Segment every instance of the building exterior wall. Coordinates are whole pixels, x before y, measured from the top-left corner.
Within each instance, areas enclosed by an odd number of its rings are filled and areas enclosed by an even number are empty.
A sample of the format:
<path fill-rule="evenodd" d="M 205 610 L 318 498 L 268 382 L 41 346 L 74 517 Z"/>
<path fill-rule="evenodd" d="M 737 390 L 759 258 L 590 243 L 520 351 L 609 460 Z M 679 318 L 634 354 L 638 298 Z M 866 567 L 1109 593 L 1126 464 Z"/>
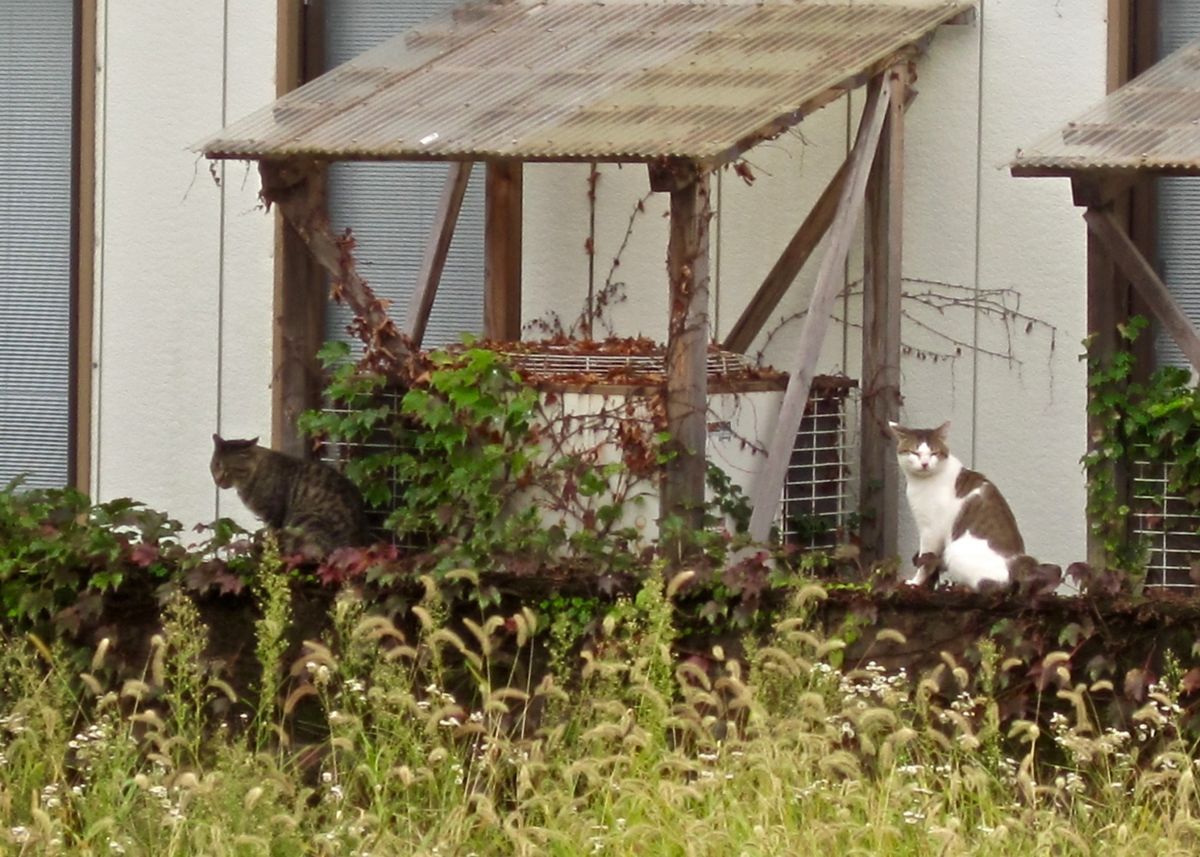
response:
<path fill-rule="evenodd" d="M 950 418 L 955 453 L 993 478 L 1011 500 L 1032 553 L 1063 564 L 1084 557 L 1084 372 L 1076 357 L 1084 332 L 1084 231 L 1065 182 L 1012 178 L 1003 165 L 1019 145 L 1098 99 L 1104 92 L 1106 31 L 1104 5 L 1084 0 L 983 0 L 976 24 L 942 28 L 918 68 L 918 96 L 908 111 L 903 264 L 910 291 L 924 291 L 923 281 L 946 283 L 961 300 L 941 313 L 910 299 L 905 304 L 902 420 L 928 426 Z M 212 430 L 234 436 L 269 435 L 272 221 L 256 209 L 256 172 L 228 163 L 219 189 L 187 146 L 274 98 L 274 4 L 154 4 L 143 2 L 101 6 L 97 347 L 94 488 L 100 497 L 133 495 L 190 523 L 236 510 L 227 496 L 218 501 L 206 468 Z M 751 187 L 729 170 L 714 180 L 712 237 L 713 333 L 720 338 L 729 328 L 848 150 L 862 99 L 861 93 L 828 106 L 776 141 L 757 147 L 746 157 L 758 179 Z M 529 165 L 525 173 L 524 320 L 554 313 L 568 323 L 578 315 L 588 288 L 588 169 L 587 165 Z M 646 198 L 613 277 L 626 283 L 625 300 L 608 312 L 617 334 L 665 338 L 667 312 L 665 194 Z M 603 287 L 637 202 L 649 192 L 645 167 L 602 166 L 596 201 L 595 288 Z M 821 370 L 857 376 L 860 362 L 859 307 L 853 298 L 843 305 L 824 347 Z M 999 323 L 974 307 L 975 289 L 1019 291 L 1022 311 L 1056 328 L 1053 340 L 1045 328 Z M 776 367 L 789 371 L 797 321 L 752 348 Z M 821 250 L 775 314 L 786 318 L 804 308 Z M 1011 333 L 1016 361 L 981 355 L 971 345 L 1003 351 Z M 914 540 L 903 503 L 901 556 L 911 555 Z M 848 280 L 861 277 L 861 253 L 853 253 Z"/>
<path fill-rule="evenodd" d="M 272 3 L 123 2 L 100 2 L 97 11 L 97 188 L 92 493 L 99 498 L 130 496 L 167 511 L 188 525 L 229 513 L 230 493 L 218 498 L 207 467 L 214 430 L 233 436 L 270 435 L 269 403 L 273 245 L 273 220 L 257 207 L 257 171 L 242 164 L 215 165 L 219 188 L 206 162 L 189 149 L 194 143 L 274 97 L 275 9 Z"/>

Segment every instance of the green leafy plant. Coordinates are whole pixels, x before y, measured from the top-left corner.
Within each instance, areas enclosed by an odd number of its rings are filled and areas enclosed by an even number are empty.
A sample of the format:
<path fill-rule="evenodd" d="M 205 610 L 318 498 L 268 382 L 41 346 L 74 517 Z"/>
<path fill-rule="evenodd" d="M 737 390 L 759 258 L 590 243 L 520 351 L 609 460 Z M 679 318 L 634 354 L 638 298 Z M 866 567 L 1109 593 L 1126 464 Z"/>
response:
<path fill-rule="evenodd" d="M 45 621 L 70 608 L 87 609 L 86 598 L 95 598 L 120 587 L 128 575 L 140 573 L 162 580 L 178 557 L 177 538 L 181 524 L 128 498 L 92 505 L 85 495 L 73 489 L 24 489 L 18 479 L 0 491 L 0 610 L 7 619 L 25 624 Z"/>
<path fill-rule="evenodd" d="M 642 553 L 642 532 L 632 524 L 643 499 L 651 493 L 667 455 L 654 401 L 618 404 L 585 416 L 570 411 L 556 393 L 541 395 L 494 350 L 474 347 L 431 352 L 426 369 L 406 391 L 391 387 L 384 376 L 351 361 L 348 346 L 332 342 L 321 353 L 329 375 L 328 408 L 303 415 L 301 427 L 312 436 L 344 447 L 347 474 L 358 483 L 370 505 L 386 516 L 385 530 L 400 544 L 416 549 L 418 564 L 441 574 L 462 566 L 531 566 L 551 559 L 584 560 L 594 569 L 632 569 Z M 708 476 L 712 497 L 704 531 L 688 534 L 688 544 L 718 562 L 748 522 L 749 504 L 738 488 L 720 469 L 710 465 Z M 666 537 L 675 532 L 669 519 L 661 528 Z"/>
<path fill-rule="evenodd" d="M 1089 394 L 1088 411 L 1093 423 L 1092 447 L 1083 459 L 1088 478 L 1088 512 L 1093 532 L 1102 540 L 1108 564 L 1129 572 L 1135 589 L 1140 588 L 1147 552 L 1145 546 L 1128 535 L 1128 519 L 1134 511 L 1123 498 L 1120 482 L 1122 471 L 1135 457 L 1166 468 L 1167 490 L 1200 507 L 1200 394 L 1191 383 L 1189 371 L 1176 367 L 1160 367 L 1144 381 L 1138 380 L 1136 358 L 1132 346 L 1148 323 L 1138 316 L 1118 328 L 1124 348 L 1118 350 L 1106 364 L 1094 355 L 1089 355 Z"/>

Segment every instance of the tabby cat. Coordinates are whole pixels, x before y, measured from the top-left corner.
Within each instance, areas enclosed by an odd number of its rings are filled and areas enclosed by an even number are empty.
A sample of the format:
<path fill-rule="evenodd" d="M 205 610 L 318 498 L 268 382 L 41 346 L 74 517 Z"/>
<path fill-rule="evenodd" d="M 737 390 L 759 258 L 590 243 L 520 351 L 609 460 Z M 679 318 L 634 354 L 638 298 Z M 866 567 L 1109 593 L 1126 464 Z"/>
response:
<path fill-rule="evenodd" d="M 279 534 L 281 550 L 286 554 L 301 554 L 310 559 L 321 558 L 337 547 L 362 545 L 368 538 L 362 497 L 357 487 L 346 477 L 325 463 L 300 459 L 258 445 L 258 438 L 246 440 L 225 439 L 213 434 L 214 450 L 210 466 L 214 481 L 220 489 L 234 487 L 246 507 Z"/>
<path fill-rule="evenodd" d="M 965 467 L 949 450 L 947 443 L 949 421 L 934 429 L 909 429 L 893 422 L 888 424 L 896 440 L 899 464 L 906 477 L 906 494 L 919 533 L 919 549 L 914 561 L 918 568 L 917 575 L 908 583 L 921 585 L 932 575 L 943 569 L 948 581 L 965 585 L 977 590 L 989 586 L 1007 585 L 1011 581 L 1014 565 L 1025 557 L 1024 543 L 1012 511 L 996 486 L 981 474 Z"/>

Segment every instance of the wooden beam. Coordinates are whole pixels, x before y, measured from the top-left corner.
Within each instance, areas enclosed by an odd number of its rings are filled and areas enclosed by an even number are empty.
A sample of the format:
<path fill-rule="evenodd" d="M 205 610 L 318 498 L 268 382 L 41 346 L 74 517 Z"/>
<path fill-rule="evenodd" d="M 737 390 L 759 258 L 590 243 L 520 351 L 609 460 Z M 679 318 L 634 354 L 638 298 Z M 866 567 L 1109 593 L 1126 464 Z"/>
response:
<path fill-rule="evenodd" d="M 863 203 L 863 196 L 870 166 L 879 140 L 890 97 L 890 87 L 882 86 L 882 78 L 877 78 L 870 87 L 868 98 L 850 159 L 850 170 L 839 200 L 837 213 L 830 229 L 830 242 L 822 262 L 800 333 L 797 351 L 797 365 L 790 378 L 766 460 L 759 473 L 751 495 L 752 511 L 749 534 L 756 541 L 766 541 L 777 510 L 795 437 L 803 417 L 819 353 L 830 319 L 830 312 L 844 279 L 844 266 Z"/>
<path fill-rule="evenodd" d="M 450 164 L 435 220 L 426 247 L 421 269 L 409 307 L 407 332 L 417 347 L 421 345 L 427 326 L 471 173 L 473 163 L 469 161 L 455 161 Z"/>
<path fill-rule="evenodd" d="M 865 202 L 863 326 L 862 355 L 862 414 L 860 464 L 861 543 L 868 561 L 896 555 L 899 485 L 897 461 L 887 423 L 898 419 L 900 396 L 904 118 L 908 76 L 906 64 L 893 69 L 885 76 L 890 95 L 886 119 L 867 185 Z"/>
<path fill-rule="evenodd" d="M 521 300 L 523 169 L 520 161 L 492 161 L 487 163 L 485 193 L 485 236 L 484 337 L 499 341 L 517 341 L 521 335 Z"/>
<path fill-rule="evenodd" d="M 1073 202 L 1078 207 L 1100 208 L 1107 207 L 1116 201 L 1124 198 L 1140 179 L 1146 179 L 1146 175 L 1133 170 L 1097 170 L 1072 172 L 1071 179 Z"/>
<path fill-rule="evenodd" d="M 843 163 L 825 188 L 725 339 L 723 345 L 725 349 L 744 353 L 748 350 L 778 304 L 808 260 L 833 221 L 848 169 L 848 160 Z"/>
<path fill-rule="evenodd" d="M 1083 214 L 1090 231 L 1101 241 L 1105 251 L 1138 292 L 1152 313 L 1179 347 L 1194 369 L 1200 370 L 1200 338 L 1195 329 L 1155 270 L 1145 258 L 1116 219 L 1111 210 L 1090 208 Z"/>
<path fill-rule="evenodd" d="M 703 525 L 706 473 L 707 370 L 709 266 L 708 228 L 711 215 L 708 175 L 695 169 L 693 180 L 684 187 L 671 191 L 668 272 L 670 289 L 669 324 L 666 359 L 666 405 L 670 452 L 675 453 L 666 465 L 661 494 L 661 515 L 678 518 L 685 532 L 697 532 Z"/>

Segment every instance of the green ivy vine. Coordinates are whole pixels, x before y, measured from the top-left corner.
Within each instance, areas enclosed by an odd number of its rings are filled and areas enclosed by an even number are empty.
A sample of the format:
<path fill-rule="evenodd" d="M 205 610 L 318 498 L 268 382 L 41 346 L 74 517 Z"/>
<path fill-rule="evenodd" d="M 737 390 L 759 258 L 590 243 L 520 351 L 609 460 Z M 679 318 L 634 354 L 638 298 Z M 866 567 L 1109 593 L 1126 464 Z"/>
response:
<path fill-rule="evenodd" d="M 1108 565 L 1130 572 L 1136 589 L 1144 574 L 1147 548 L 1128 535 L 1128 520 L 1133 512 L 1118 482 L 1124 469 L 1135 457 L 1166 467 L 1167 491 L 1183 497 L 1200 509 L 1200 394 L 1192 384 L 1189 370 L 1177 367 L 1160 367 L 1145 381 L 1137 380 L 1133 345 L 1148 323 L 1143 317 L 1135 317 L 1117 328 L 1123 346 L 1105 364 L 1094 354 L 1088 353 L 1088 412 L 1092 420 L 1091 448 L 1082 459 L 1087 475 L 1087 509 L 1092 531 L 1102 542 Z"/>

